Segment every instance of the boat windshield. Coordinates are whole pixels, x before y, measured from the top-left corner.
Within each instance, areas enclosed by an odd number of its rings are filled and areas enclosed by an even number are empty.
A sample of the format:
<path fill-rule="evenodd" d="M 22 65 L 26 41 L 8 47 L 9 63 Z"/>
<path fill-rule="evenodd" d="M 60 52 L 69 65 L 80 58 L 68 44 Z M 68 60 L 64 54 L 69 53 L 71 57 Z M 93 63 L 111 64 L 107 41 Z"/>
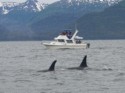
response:
<path fill-rule="evenodd" d="M 64 39 L 58 39 L 58 42 L 64 42 Z"/>
<path fill-rule="evenodd" d="M 73 43 L 73 41 L 71 40 L 66 40 L 68 44 L 69 43 Z"/>

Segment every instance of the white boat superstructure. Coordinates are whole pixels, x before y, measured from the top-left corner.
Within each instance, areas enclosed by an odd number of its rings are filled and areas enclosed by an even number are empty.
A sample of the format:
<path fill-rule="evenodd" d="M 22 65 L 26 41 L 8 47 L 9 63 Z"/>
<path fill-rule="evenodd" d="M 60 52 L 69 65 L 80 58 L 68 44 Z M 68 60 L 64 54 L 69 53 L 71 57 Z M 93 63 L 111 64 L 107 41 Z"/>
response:
<path fill-rule="evenodd" d="M 83 42 L 83 37 L 81 37 L 77 36 L 78 31 L 77 28 L 75 32 L 72 36 L 72 33 L 69 31 L 68 30 L 62 33 L 57 37 L 54 38 L 54 41 L 52 41 L 49 43 L 44 43 L 42 44 L 46 46 L 46 48 L 53 48 L 57 49 L 64 48 L 62 49 L 69 48 L 89 48 L 90 46 L 90 44 L 88 43 Z"/>

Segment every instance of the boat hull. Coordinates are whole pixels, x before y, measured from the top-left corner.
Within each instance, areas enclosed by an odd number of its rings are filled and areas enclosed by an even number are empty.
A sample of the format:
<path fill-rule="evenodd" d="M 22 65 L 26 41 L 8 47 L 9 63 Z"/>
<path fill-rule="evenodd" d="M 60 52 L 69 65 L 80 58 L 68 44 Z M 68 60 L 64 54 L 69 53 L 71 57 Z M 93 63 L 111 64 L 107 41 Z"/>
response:
<path fill-rule="evenodd" d="M 84 49 L 89 48 L 88 44 L 79 44 L 75 45 L 77 44 L 64 45 L 58 45 L 48 44 L 44 44 L 45 47 L 51 49 L 70 49 L 77 48 L 75 49 L 79 48 L 83 48 Z"/>

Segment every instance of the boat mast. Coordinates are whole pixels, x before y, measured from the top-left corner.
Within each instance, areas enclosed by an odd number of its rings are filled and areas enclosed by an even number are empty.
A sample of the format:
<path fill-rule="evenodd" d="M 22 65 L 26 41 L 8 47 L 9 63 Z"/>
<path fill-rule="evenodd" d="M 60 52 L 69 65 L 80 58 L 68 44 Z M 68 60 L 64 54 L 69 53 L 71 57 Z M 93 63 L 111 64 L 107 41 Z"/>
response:
<path fill-rule="evenodd" d="M 75 33 L 73 35 L 71 39 L 74 39 L 78 32 L 78 30 L 75 24 Z"/>

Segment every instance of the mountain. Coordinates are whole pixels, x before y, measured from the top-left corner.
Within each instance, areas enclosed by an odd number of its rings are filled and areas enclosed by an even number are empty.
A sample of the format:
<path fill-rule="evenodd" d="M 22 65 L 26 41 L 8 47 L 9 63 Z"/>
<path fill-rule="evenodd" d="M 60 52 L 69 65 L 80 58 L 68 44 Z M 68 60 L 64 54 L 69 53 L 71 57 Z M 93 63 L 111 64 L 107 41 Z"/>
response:
<path fill-rule="evenodd" d="M 122 0 L 124 1 L 118 3 L 118 4 L 106 9 L 102 12 L 96 13 L 91 13 L 86 15 L 82 17 L 77 21 L 78 29 L 80 30 L 80 34 L 83 34 L 84 37 L 88 39 L 125 39 L 125 17 L 124 19 L 125 15 L 125 0 Z"/>
<path fill-rule="evenodd" d="M 5 40 L 5 37 L 7 40 L 7 34 L 9 30 L 4 27 L 5 26 L 0 25 L 0 40 Z"/>
<path fill-rule="evenodd" d="M 102 11 L 106 8 L 118 3 L 118 0 L 61 0 L 49 5 L 40 3 L 36 0 L 27 0 L 26 2 L 20 3 L 11 2 L 7 3 L 0 3 L 0 25 L 4 28 L 1 33 L 4 31 L 6 31 L 3 33 L 6 33 L 5 40 L 34 40 L 51 39 L 62 30 L 64 29 L 84 15 L 93 12 L 98 12 Z M 1 41 L 1 36 L 0 39 Z"/>
<path fill-rule="evenodd" d="M 118 3 L 118 0 L 61 0 L 59 1 L 54 3 L 48 6 L 36 16 L 37 17 L 30 22 L 32 23 L 31 26 L 32 30 L 37 34 L 37 38 L 41 39 L 51 39 L 51 38 L 55 36 L 55 34 L 59 32 L 61 30 L 66 28 L 68 24 L 70 24 L 74 22 L 79 18 L 85 14 L 93 12 L 97 11 L 96 12 L 102 11 L 106 8 L 114 4 Z M 50 34 L 52 37 L 50 38 Z"/>
<path fill-rule="evenodd" d="M 10 2 L 0 2 L 0 14 L 5 14 L 3 15 L 7 14 L 12 11 L 18 11 L 16 10 L 21 11 L 34 12 L 39 12 L 43 10 L 45 8 L 46 4 L 43 4 L 39 2 L 36 0 L 27 0 L 27 1 L 22 3 Z"/>
<path fill-rule="evenodd" d="M 8 2 L 4 2 L 0 3 L 0 14 L 1 12 L 0 19 L 0 24 L 1 24 L 5 27 L 7 28 L 5 29 L 9 29 L 10 32 L 7 33 L 11 34 L 12 38 L 16 37 L 18 37 L 13 35 L 17 35 L 17 33 L 21 33 L 17 36 L 19 37 L 20 34 L 20 37 L 26 33 L 27 33 L 31 32 L 30 28 L 27 24 L 29 21 L 30 20 L 37 14 L 35 13 L 42 11 L 42 8 L 43 10 L 42 4 L 41 4 L 36 0 L 27 0 L 26 2 L 22 3 Z M 27 37 L 31 35 L 25 34 L 28 35 Z M 24 38 L 23 36 L 22 38 Z"/>
<path fill-rule="evenodd" d="M 5 35 L 4 38 L 6 41 L 7 39 L 12 40 L 31 40 L 29 39 L 33 38 L 34 32 L 32 31 L 31 30 L 29 26 L 28 25 L 29 21 L 33 19 L 37 13 L 41 11 L 45 8 L 45 4 L 42 4 L 40 3 L 36 0 L 27 0 L 26 2 L 22 3 L 8 2 L 4 2 L 0 3 L 0 25 L 1 25 L 5 28 L 4 30 L 3 28 L 1 34 L 2 32 L 6 33 L 6 37 Z M 1 36 L 0 39 L 1 40 L 3 40 Z M 8 29 L 10 30 L 5 30 Z"/>
<path fill-rule="evenodd" d="M 13 10 L 14 7 L 18 5 L 18 3 L 14 2 L 0 2 L 0 14 L 8 14 L 9 12 L 9 11 Z"/>
<path fill-rule="evenodd" d="M 42 10 L 43 10 L 44 5 L 43 7 L 42 4 L 37 1 L 39 0 L 27 0 L 26 2 L 22 3 L 17 6 L 16 6 L 14 10 L 16 9 L 17 10 L 24 10 L 30 12 L 28 11 L 33 12 L 38 12 Z"/>

